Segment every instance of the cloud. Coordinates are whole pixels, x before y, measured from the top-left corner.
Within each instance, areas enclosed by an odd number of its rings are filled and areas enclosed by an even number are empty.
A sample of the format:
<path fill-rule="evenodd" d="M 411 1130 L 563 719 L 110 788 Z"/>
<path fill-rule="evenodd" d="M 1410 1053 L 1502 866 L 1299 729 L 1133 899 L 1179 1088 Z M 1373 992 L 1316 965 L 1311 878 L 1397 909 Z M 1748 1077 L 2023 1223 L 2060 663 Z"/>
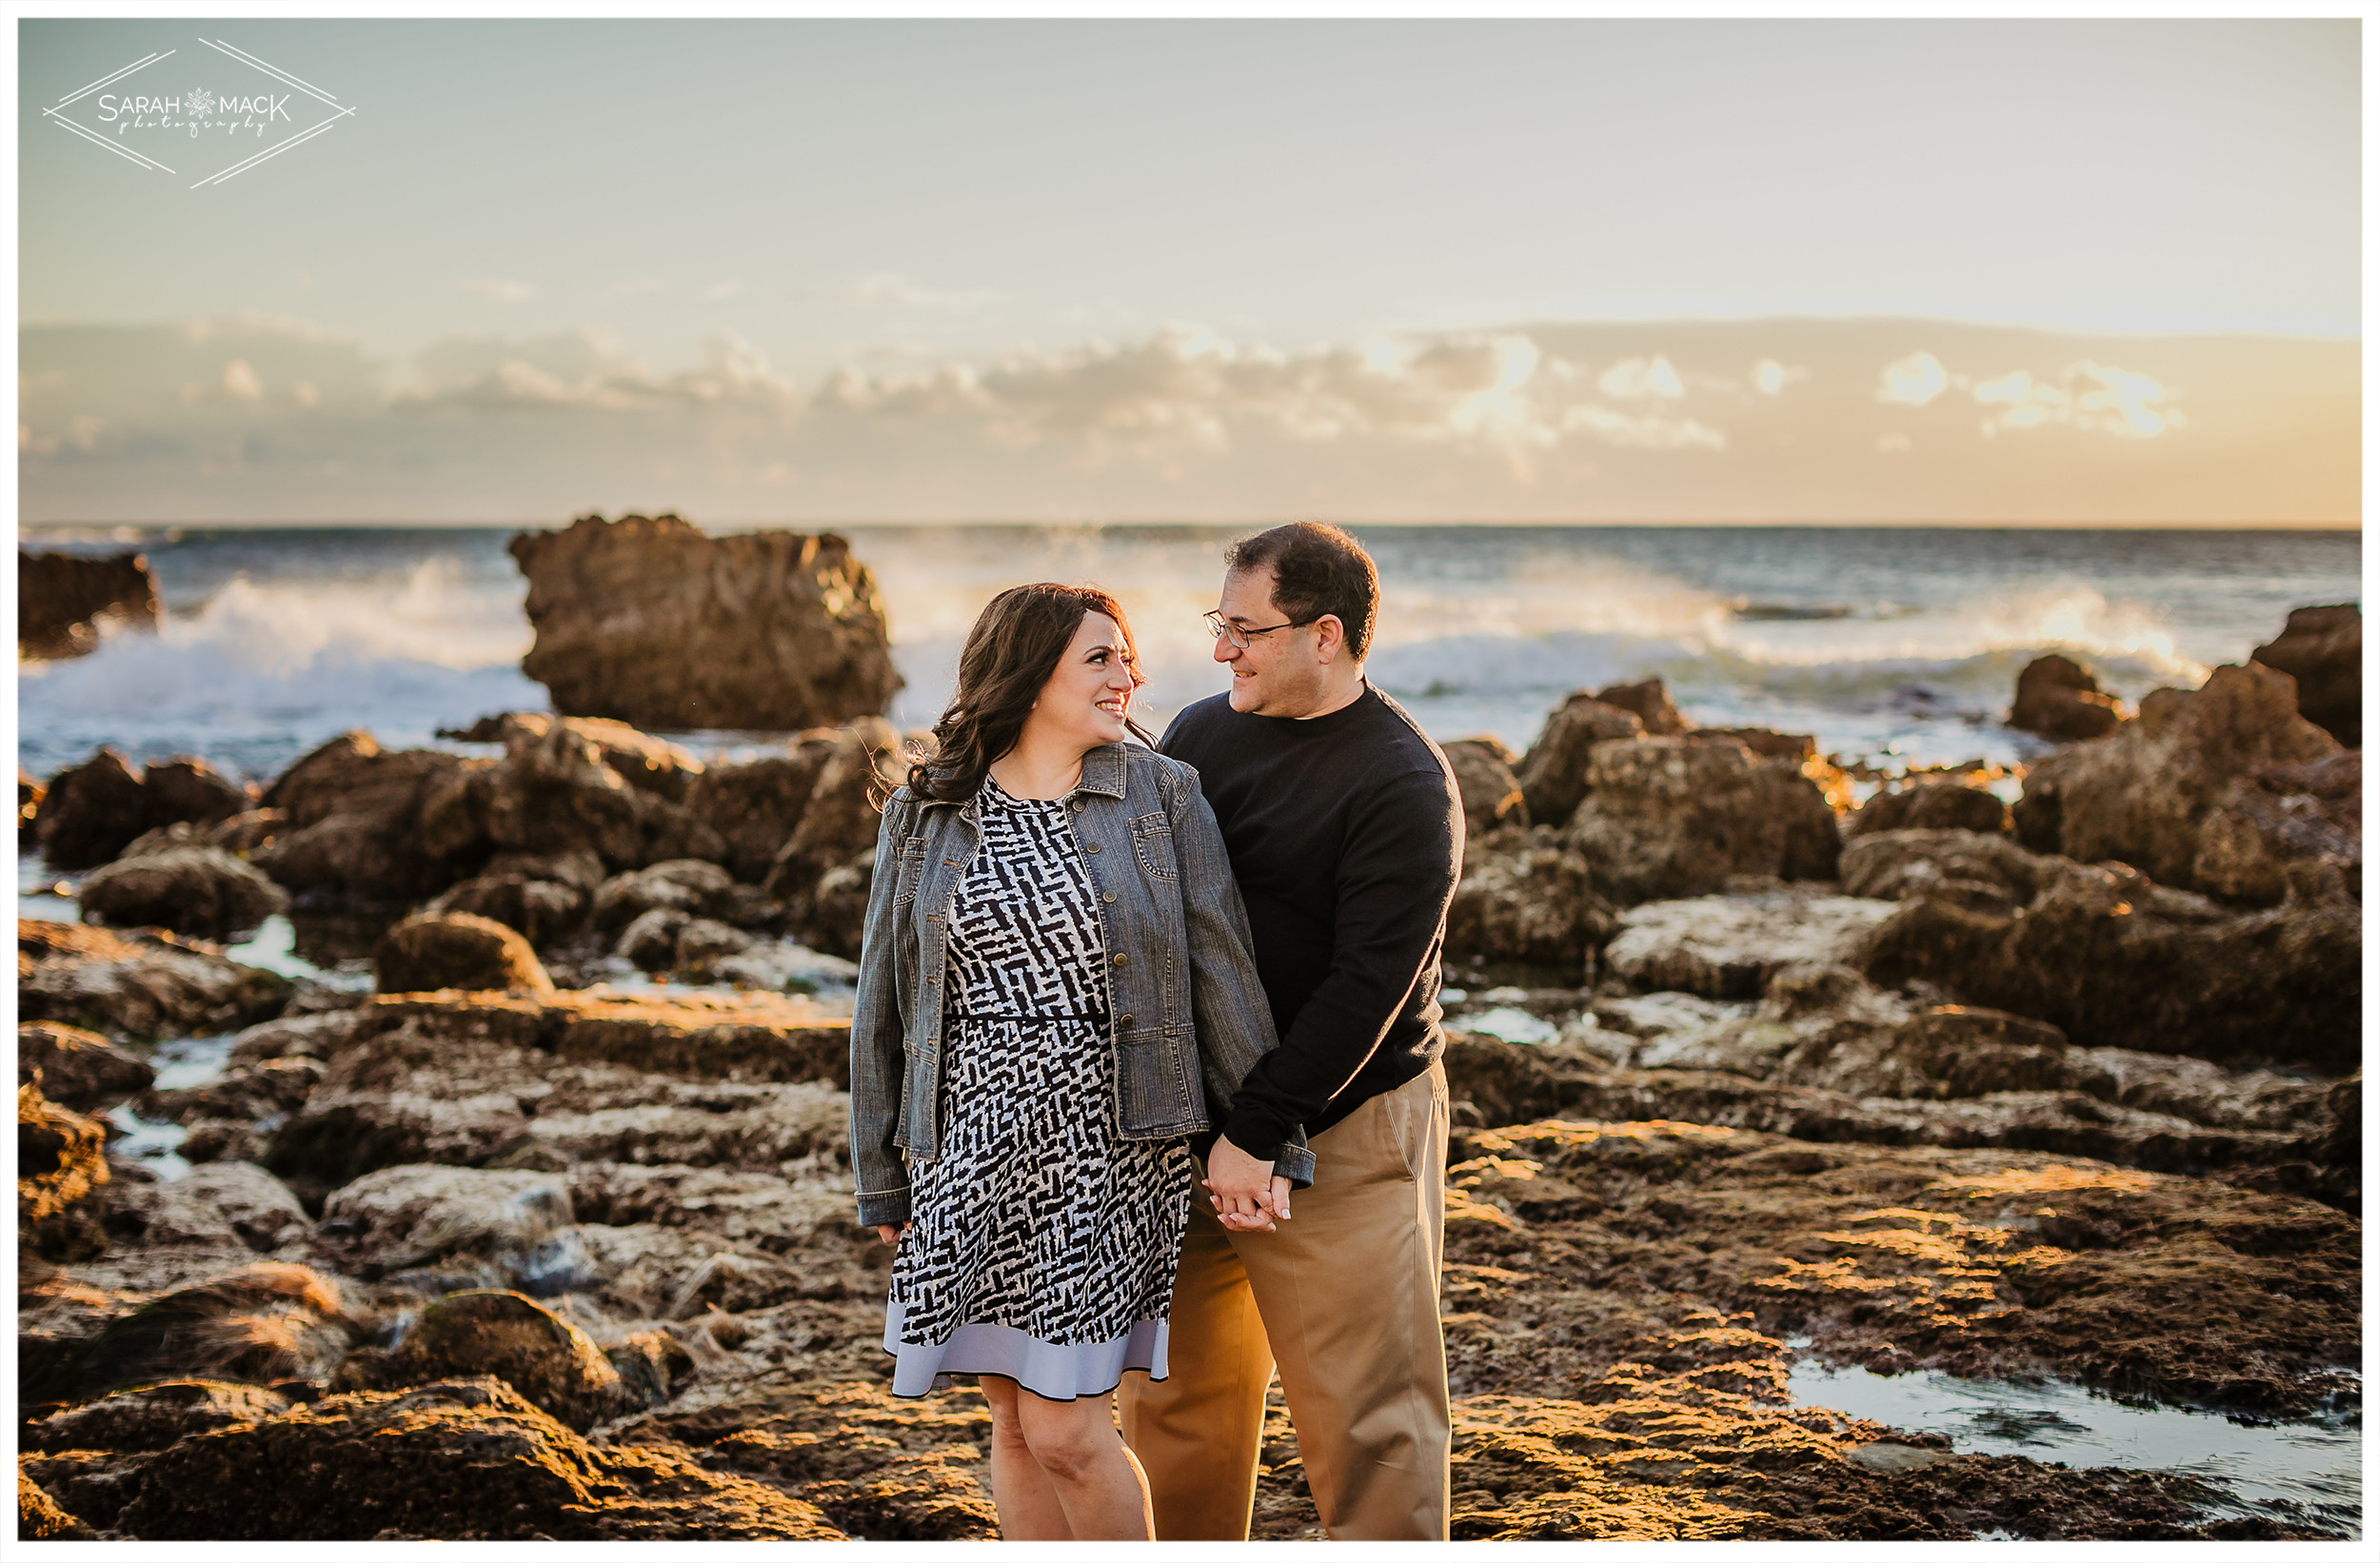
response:
<path fill-rule="evenodd" d="M 712 283 L 703 290 L 703 297 L 707 301 L 715 302 L 742 293 L 745 285 L 740 278 Z"/>
<path fill-rule="evenodd" d="M 947 290 L 923 287 L 894 272 L 866 273 L 835 296 L 841 303 L 883 306 L 930 310 L 963 311 L 977 308 L 992 301 L 996 295 L 988 290 Z"/>
<path fill-rule="evenodd" d="M 1949 386 L 1950 377 L 1943 365 L 1932 353 L 1921 351 L 1891 363 L 1884 367 L 1876 396 L 1878 402 L 1923 407 L 1940 396 Z"/>
<path fill-rule="evenodd" d="M 458 279 L 456 285 L 457 289 L 472 296 L 494 302 L 509 303 L 529 301 L 537 297 L 537 289 L 530 284 L 517 280 L 495 278 Z"/>
<path fill-rule="evenodd" d="M 2171 405 L 2180 394 L 2164 386 L 2153 376 L 2084 360 L 2067 366 L 2056 383 L 2036 379 L 2028 371 L 2018 369 L 1973 384 L 1970 393 L 1974 402 L 1990 410 L 1980 425 L 1984 435 L 2057 425 L 2135 439 L 2151 439 L 2184 425 L 2183 414 Z"/>
<path fill-rule="evenodd" d="M 797 380 L 750 340 L 721 332 L 657 365 L 603 329 L 447 336 L 398 360 L 368 358 L 351 337 L 303 322 L 243 316 L 132 326 L 54 326 L 20 329 L 20 509 L 30 519 L 486 518 L 676 505 L 701 519 L 1061 516 L 1105 519 L 1314 514 L 1400 519 L 2026 518 L 2351 518 L 2357 504 L 2357 345 L 2251 339 L 2095 340 L 1940 325 L 1931 351 L 1908 354 L 1905 323 L 1648 323 L 1426 332 L 1292 346 L 1186 323 L 1146 334 L 887 366 L 880 354 Z"/>

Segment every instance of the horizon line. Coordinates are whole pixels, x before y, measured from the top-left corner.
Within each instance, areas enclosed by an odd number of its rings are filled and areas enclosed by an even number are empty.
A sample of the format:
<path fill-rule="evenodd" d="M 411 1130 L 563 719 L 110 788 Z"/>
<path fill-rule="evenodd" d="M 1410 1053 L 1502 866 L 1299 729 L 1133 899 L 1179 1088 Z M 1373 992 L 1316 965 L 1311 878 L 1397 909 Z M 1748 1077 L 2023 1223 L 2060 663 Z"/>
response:
<path fill-rule="evenodd" d="M 987 527 L 1259 529 L 1297 521 L 1320 521 L 1346 528 L 1664 529 L 1901 530 L 2361 531 L 2361 519 L 2288 521 L 1972 518 L 1885 519 L 1738 518 L 1665 519 L 1357 518 L 1303 514 L 1225 518 L 1086 518 L 972 517 L 956 518 L 729 519 L 704 523 L 665 506 L 655 509 L 625 508 L 607 516 L 609 521 L 673 514 L 701 530 L 840 531 L 848 529 Z M 31 532 L 356 529 L 414 530 L 559 530 L 576 523 L 578 515 L 560 521 L 547 518 L 268 518 L 231 520 L 19 520 L 19 534 Z"/>

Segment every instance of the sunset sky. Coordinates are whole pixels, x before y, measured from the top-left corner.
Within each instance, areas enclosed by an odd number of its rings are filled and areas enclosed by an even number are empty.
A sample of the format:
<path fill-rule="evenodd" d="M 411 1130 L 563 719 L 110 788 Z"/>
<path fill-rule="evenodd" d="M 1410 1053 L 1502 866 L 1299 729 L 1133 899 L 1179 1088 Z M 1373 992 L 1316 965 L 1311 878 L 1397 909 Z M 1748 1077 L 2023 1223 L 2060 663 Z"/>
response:
<path fill-rule="evenodd" d="M 2359 24 L 2353 21 L 1231 23 L 166 21 L 19 24 L 20 507 L 23 521 L 552 520 L 580 509 L 676 506 L 706 524 L 887 518 L 1899 520 L 2351 524 L 2360 518 Z M 90 93 L 58 111 L 147 161 L 116 155 L 44 115 L 70 93 L 156 53 L 105 93 L 292 99 L 266 133 L 109 124 Z M 348 109 L 327 131 L 218 183 L 208 176 Z"/>

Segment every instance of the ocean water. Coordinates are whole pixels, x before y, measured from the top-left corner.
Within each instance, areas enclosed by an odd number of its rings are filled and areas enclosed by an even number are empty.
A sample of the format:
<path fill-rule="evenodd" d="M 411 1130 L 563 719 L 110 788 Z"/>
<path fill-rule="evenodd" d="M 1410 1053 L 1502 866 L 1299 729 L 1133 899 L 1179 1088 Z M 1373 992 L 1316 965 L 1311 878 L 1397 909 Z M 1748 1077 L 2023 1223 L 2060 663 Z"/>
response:
<path fill-rule="evenodd" d="M 2162 684 L 2191 685 L 2275 635 L 2291 606 L 2360 598 L 2359 532 L 1424 526 L 1364 528 L 1383 579 L 1383 609 L 1369 672 L 1440 740 L 1490 734 L 1520 751 L 1569 690 L 1657 674 L 1696 722 L 1814 733 L 1824 751 L 1883 766 L 2023 760 L 2040 745 L 2000 725 L 2019 668 L 2046 650 L 2072 654 L 2129 699 Z M 545 693 L 517 668 L 531 641 L 506 529 L 28 531 L 24 545 L 97 552 L 139 546 L 155 568 L 167 615 L 161 631 L 115 633 L 89 658 L 19 669 L 20 764 L 45 776 L 111 742 L 137 760 L 194 753 L 241 777 L 265 780 L 328 737 L 362 726 L 391 747 L 431 743 L 433 731 L 500 710 L 544 707 Z M 929 725 L 947 698 L 962 636 L 984 602 L 1002 586 L 1035 579 L 1097 583 L 1120 596 L 1152 674 L 1140 712 L 1153 729 L 1182 705 L 1227 686 L 1199 620 L 1220 586 L 1221 546 L 1242 529 L 1203 526 L 855 526 L 848 535 L 878 579 L 904 686 L 890 714 L 902 728 Z M 674 734 L 701 753 L 747 754 L 767 742 L 747 734 Z"/>

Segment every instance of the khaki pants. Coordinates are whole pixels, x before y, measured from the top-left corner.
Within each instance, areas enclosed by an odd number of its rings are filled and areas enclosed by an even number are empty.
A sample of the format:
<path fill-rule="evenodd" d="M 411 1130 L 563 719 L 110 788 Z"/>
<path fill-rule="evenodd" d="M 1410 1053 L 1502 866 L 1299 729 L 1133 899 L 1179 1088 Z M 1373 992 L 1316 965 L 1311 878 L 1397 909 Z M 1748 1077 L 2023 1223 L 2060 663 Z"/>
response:
<path fill-rule="evenodd" d="M 1266 1391 L 1277 1360 L 1304 1469 L 1322 1523 L 1333 1539 L 1446 1539 L 1451 1428 L 1438 1300 L 1449 1099 L 1443 1070 L 1435 1063 L 1425 1075 L 1366 1103 L 1310 1143 L 1318 1163 L 1313 1188 L 1292 1195 L 1292 1218 L 1273 1232 L 1226 1233 L 1197 1188 L 1173 1298 L 1167 1380 L 1127 1375 L 1120 1401 L 1122 1433 L 1149 1474 L 1159 1539 L 1245 1540 L 1251 1518 Z"/>

